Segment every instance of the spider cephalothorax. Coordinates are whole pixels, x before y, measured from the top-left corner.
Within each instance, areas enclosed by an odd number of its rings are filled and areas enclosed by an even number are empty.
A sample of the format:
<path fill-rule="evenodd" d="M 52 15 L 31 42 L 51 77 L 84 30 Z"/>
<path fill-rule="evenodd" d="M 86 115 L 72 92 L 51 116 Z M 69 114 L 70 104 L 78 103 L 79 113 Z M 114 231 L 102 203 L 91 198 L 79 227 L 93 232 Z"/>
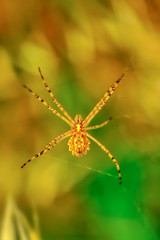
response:
<path fill-rule="evenodd" d="M 68 142 L 69 147 L 69 151 L 72 151 L 72 155 L 74 155 L 78 157 L 80 157 L 87 154 L 87 150 L 91 149 L 90 148 L 89 146 L 90 142 L 88 138 L 92 140 L 108 155 L 115 165 L 118 171 L 119 179 L 120 184 L 121 182 L 121 176 L 120 169 L 119 165 L 117 161 L 105 146 L 100 143 L 100 142 L 87 132 L 89 130 L 100 128 L 106 125 L 111 119 L 112 118 L 110 118 L 104 122 L 98 125 L 88 127 L 89 124 L 99 111 L 100 111 L 117 87 L 120 81 L 123 78 L 124 74 L 124 72 L 119 79 L 114 82 L 114 83 L 108 90 L 101 99 L 92 110 L 84 120 L 83 120 L 81 115 L 77 114 L 74 120 L 71 117 L 64 109 L 60 103 L 58 102 L 45 80 L 41 72 L 40 68 L 39 67 L 39 71 L 45 87 L 48 91 L 52 99 L 57 106 L 64 115 L 61 114 L 50 106 L 50 105 L 39 96 L 26 86 L 24 84 L 24 87 L 50 110 L 56 115 L 66 122 L 71 128 L 70 130 L 60 135 L 49 142 L 42 151 L 36 154 L 21 166 L 22 169 L 27 163 L 28 163 L 46 152 L 52 148 L 57 144 L 64 139 L 68 137 L 71 137 L 69 141 Z"/>
<path fill-rule="evenodd" d="M 87 154 L 87 150 L 91 149 L 90 148 L 89 146 L 90 142 L 86 136 L 85 134 L 86 132 L 85 127 L 83 125 L 83 120 L 81 115 L 79 114 L 77 114 L 74 121 L 75 121 L 75 125 L 73 125 L 72 130 L 72 136 L 68 142 L 69 147 L 69 151 L 72 151 L 72 155 L 74 155 L 78 157 L 80 157 Z"/>

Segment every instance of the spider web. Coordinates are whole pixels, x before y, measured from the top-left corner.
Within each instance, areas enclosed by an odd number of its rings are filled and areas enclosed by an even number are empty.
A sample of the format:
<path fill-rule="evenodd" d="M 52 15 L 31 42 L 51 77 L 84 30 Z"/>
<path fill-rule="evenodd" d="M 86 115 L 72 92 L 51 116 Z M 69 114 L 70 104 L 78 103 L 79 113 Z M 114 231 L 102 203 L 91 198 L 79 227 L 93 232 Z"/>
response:
<path fill-rule="evenodd" d="M 125 195 L 126 193 L 131 203 L 135 208 L 137 212 L 137 214 L 138 212 L 146 225 L 148 231 L 149 230 L 151 232 L 154 237 L 154 239 L 159 240 L 158 236 L 157 235 L 146 216 L 145 215 L 139 204 L 137 202 L 133 197 L 131 194 L 131 193 L 127 188 L 123 182 L 120 186 L 120 187 Z M 90 166 L 83 165 L 72 161 L 62 160 L 64 163 L 73 165 L 79 168 L 85 169 L 86 170 L 97 174 L 102 175 L 116 179 L 117 182 L 117 184 L 119 179 L 118 176 L 116 176 L 110 173 L 106 172 L 105 171 L 90 167 Z"/>

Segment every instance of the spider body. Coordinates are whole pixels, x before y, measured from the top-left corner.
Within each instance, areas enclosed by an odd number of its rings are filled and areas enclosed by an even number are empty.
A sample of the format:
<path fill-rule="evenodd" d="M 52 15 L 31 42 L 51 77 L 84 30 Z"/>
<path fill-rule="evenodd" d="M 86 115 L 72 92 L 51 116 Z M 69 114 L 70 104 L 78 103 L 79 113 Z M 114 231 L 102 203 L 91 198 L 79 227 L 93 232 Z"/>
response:
<path fill-rule="evenodd" d="M 83 120 L 81 115 L 80 114 L 76 114 L 75 119 L 74 118 L 75 123 L 72 128 L 72 136 L 68 142 L 69 147 L 69 151 L 71 151 L 73 156 L 76 155 L 74 156 L 80 157 L 87 154 L 87 150 L 91 149 L 90 148 L 89 146 L 90 142 L 86 136 L 85 135 L 86 131 L 84 126 L 83 125 Z"/>
<path fill-rule="evenodd" d="M 89 146 L 90 142 L 87 137 L 83 134 L 82 133 L 78 133 L 78 134 L 73 135 L 68 142 L 69 147 L 69 151 L 71 151 L 73 156 L 76 155 L 74 156 L 80 157 L 87 154 L 87 152 L 90 148 Z"/>
<path fill-rule="evenodd" d="M 55 138 L 48 143 L 43 150 L 36 154 L 21 166 L 22 169 L 29 162 L 43 154 L 49 150 L 54 147 L 65 138 L 70 137 L 69 141 L 68 142 L 69 147 L 69 151 L 71 151 L 74 156 L 80 157 L 87 154 L 87 152 L 90 148 L 90 139 L 94 141 L 109 157 L 115 165 L 117 169 L 119 178 L 119 183 L 121 183 L 121 176 L 120 169 L 119 165 L 117 161 L 106 147 L 103 145 L 96 139 L 91 135 L 87 131 L 103 127 L 104 126 L 110 122 L 111 118 L 110 118 L 104 122 L 98 125 L 88 127 L 89 124 L 92 120 L 103 107 L 106 103 L 107 101 L 116 89 L 120 81 L 123 78 L 124 74 L 124 72 L 119 79 L 114 82 L 101 99 L 92 110 L 84 120 L 83 120 L 81 115 L 80 114 L 76 114 L 75 119 L 73 120 L 70 115 L 66 112 L 62 106 L 57 100 L 46 82 L 41 72 L 40 68 L 39 67 L 39 72 L 43 81 L 44 85 L 51 97 L 53 101 L 57 106 L 59 109 L 63 114 L 63 115 L 56 110 L 51 107 L 50 105 L 39 96 L 26 86 L 24 85 L 25 88 L 34 96 L 48 108 L 53 113 L 63 120 L 69 125 L 71 129 Z"/>

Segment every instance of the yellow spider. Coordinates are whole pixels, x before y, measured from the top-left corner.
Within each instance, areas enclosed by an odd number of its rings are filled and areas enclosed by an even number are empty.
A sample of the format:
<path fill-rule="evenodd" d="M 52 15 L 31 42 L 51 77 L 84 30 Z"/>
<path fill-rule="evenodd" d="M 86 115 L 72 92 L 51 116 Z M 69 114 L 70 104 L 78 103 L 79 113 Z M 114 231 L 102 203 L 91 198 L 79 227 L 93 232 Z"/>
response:
<path fill-rule="evenodd" d="M 119 83 L 125 74 L 123 73 L 119 79 L 115 81 L 113 85 L 112 85 L 93 109 L 83 121 L 81 114 L 76 114 L 75 119 L 73 120 L 70 115 L 66 112 L 62 106 L 57 100 L 53 94 L 50 88 L 46 82 L 41 72 L 40 68 L 38 68 L 41 77 L 43 81 L 45 87 L 49 93 L 52 99 L 57 106 L 60 110 L 65 116 L 61 115 L 59 112 L 54 109 L 45 101 L 38 95 L 35 93 L 25 85 L 24 86 L 27 90 L 41 102 L 50 110 L 56 115 L 66 122 L 71 128 L 70 130 L 60 135 L 49 142 L 42 151 L 36 154 L 21 166 L 22 169 L 27 163 L 28 163 L 46 152 L 52 148 L 57 144 L 67 137 L 71 137 L 69 141 L 68 142 L 69 147 L 69 151 L 71 151 L 73 156 L 74 155 L 80 157 L 87 154 L 87 150 L 91 149 L 90 148 L 89 146 L 90 142 L 88 138 L 92 140 L 97 144 L 98 144 L 101 149 L 106 152 L 115 165 L 118 171 L 119 178 L 119 182 L 121 185 L 121 176 L 120 169 L 119 165 L 117 161 L 112 155 L 106 147 L 100 143 L 100 142 L 87 132 L 88 130 L 100 128 L 106 125 L 111 119 L 111 118 L 104 122 L 99 125 L 91 126 L 92 127 L 87 127 L 88 125 L 91 121 L 102 108 L 106 103 L 112 94 L 116 89 Z"/>

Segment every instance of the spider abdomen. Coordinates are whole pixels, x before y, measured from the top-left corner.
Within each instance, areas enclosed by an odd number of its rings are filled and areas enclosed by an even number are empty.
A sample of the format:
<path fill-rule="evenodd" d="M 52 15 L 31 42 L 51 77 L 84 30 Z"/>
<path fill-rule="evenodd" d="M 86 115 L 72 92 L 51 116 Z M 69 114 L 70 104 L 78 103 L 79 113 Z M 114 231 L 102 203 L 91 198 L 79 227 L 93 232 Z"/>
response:
<path fill-rule="evenodd" d="M 87 150 L 91 149 L 90 148 L 89 146 L 90 142 L 86 136 L 81 133 L 76 133 L 78 134 L 73 135 L 68 142 L 69 147 L 69 151 L 72 151 L 72 155 L 74 155 L 78 157 L 80 157 L 87 154 Z"/>

